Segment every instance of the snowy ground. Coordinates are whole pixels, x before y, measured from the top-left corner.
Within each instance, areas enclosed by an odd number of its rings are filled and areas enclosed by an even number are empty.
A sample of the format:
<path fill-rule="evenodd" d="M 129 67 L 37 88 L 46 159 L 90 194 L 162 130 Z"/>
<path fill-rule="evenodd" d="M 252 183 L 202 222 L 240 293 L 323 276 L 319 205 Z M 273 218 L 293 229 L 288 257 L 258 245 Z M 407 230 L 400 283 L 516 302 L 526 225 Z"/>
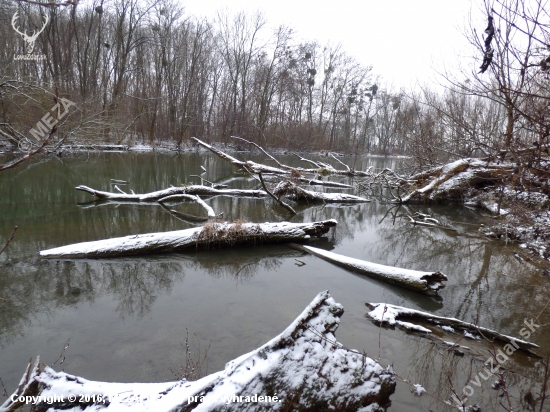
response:
<path fill-rule="evenodd" d="M 495 216 L 495 223 L 485 228 L 482 232 L 487 236 L 504 240 L 519 242 L 522 248 L 528 249 L 539 257 L 550 261 L 550 199 L 548 195 L 536 191 L 532 192 L 518 191 L 505 187 L 502 191 L 497 189 L 490 189 L 470 199 L 465 204 L 476 204 L 484 208 Z M 500 200 L 500 209 L 498 206 Z"/>

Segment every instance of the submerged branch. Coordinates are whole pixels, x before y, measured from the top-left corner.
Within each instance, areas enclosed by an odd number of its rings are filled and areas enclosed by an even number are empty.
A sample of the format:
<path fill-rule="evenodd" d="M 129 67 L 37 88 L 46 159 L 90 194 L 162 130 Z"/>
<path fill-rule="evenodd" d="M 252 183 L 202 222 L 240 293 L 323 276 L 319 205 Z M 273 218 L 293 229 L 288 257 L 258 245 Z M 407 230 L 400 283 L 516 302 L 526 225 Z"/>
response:
<path fill-rule="evenodd" d="M 12 232 L 10 237 L 7 241 L 4 246 L 0 251 L 0 256 L 8 246 L 13 239 L 15 238 L 15 234 L 18 228 L 18 226 L 15 226 Z"/>

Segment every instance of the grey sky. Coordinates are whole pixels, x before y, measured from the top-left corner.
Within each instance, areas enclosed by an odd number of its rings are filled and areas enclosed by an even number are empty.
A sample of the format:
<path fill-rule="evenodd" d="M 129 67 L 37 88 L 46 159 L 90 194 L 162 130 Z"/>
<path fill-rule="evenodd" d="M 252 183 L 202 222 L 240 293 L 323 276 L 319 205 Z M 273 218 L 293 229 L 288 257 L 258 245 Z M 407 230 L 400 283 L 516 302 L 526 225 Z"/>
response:
<path fill-rule="evenodd" d="M 329 42 L 342 45 L 343 49 L 364 65 L 372 65 L 375 74 L 383 76 L 383 82 L 398 88 L 413 86 L 418 78 L 419 83 L 431 82 L 434 77 L 433 65 L 442 69 L 443 64 L 451 69 L 464 59 L 460 57 L 471 53 L 460 30 L 467 20 L 471 7 L 476 13 L 480 2 L 465 0 L 282 0 L 275 1 L 258 0 L 183 0 L 183 4 L 189 14 L 211 18 L 215 17 L 217 10 L 227 9 L 231 12 L 261 10 L 272 28 L 284 23 L 295 29 L 298 39 L 317 40 L 322 44 Z M 483 31 L 485 22 L 478 17 L 479 33 Z"/>

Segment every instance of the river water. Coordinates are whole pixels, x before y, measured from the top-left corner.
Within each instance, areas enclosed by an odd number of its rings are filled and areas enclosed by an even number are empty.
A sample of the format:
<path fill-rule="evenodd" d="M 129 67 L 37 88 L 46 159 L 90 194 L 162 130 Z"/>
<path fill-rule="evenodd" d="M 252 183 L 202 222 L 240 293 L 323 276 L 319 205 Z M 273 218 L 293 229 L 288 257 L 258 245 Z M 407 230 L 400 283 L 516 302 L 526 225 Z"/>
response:
<path fill-rule="evenodd" d="M 0 257 L 0 378 L 10 394 L 16 387 L 30 357 L 38 356 L 56 369 L 100 381 L 146 382 L 176 380 L 186 360 L 185 341 L 187 335 L 193 360 L 201 353 L 203 372 L 223 369 L 226 362 L 258 347 L 282 331 L 320 291 L 328 289 L 336 301 L 344 304 L 345 312 L 336 336 L 346 347 L 364 351 L 385 365 L 392 364 L 399 378 L 422 384 L 432 396 L 415 397 L 406 383 L 399 382 L 389 411 L 457 410 L 440 402 L 449 398 L 451 384 L 459 395 L 467 383 L 476 391 L 468 403 L 478 403 L 488 410 L 499 410 L 497 392 L 490 388 L 494 377 L 476 387 L 469 382 L 483 366 L 482 362 L 454 354 L 439 343 L 399 330 L 381 329 L 366 318 L 366 302 L 387 302 L 469 321 L 517 337 L 525 319 L 536 319 L 541 326 L 528 339 L 541 346 L 540 355 L 550 351 L 550 280 L 537 260 L 520 260 L 513 255 L 529 256 L 517 245 L 486 239 L 478 234 L 479 225 L 490 220 L 479 211 L 457 206 L 413 206 L 408 208 L 375 202 L 344 206 L 301 204 L 291 222 L 336 219 L 339 225 L 316 245 L 341 254 L 383 264 L 421 270 L 440 270 L 450 278 L 439 300 L 354 274 L 315 257 L 306 256 L 283 245 L 276 245 L 103 260 L 39 260 L 36 252 L 67 244 L 133 234 L 190 228 L 194 224 L 179 220 L 155 204 L 96 203 L 89 194 L 74 190 L 80 183 L 100 190 L 114 190 L 111 178 L 129 182 L 119 185 L 122 190 L 143 193 L 181 184 L 197 183 L 204 166 L 203 178 L 238 188 L 259 188 L 258 182 L 210 154 L 122 153 L 95 153 L 37 160 L 0 174 L 0 246 L 5 243 L 15 225 L 19 226 L 16 237 Z M 226 219 L 256 222 L 289 220 L 285 210 L 265 199 L 218 197 L 205 200 Z M 514 371 L 507 375 L 511 401 L 518 406 L 529 389 L 536 396 L 544 377 L 540 361 L 519 351 L 504 365 Z M 406 215 L 417 211 L 428 213 L 455 227 L 457 232 L 409 225 Z M 355 168 L 397 166 L 396 159 L 361 158 Z M 477 348 L 486 359 L 490 347 L 463 338 L 460 344 Z M 181 204 L 174 208 L 189 214 L 204 214 L 196 204 Z M 300 164 L 289 156 L 280 156 L 285 163 Z M 240 156 L 260 161 L 260 156 Z M 461 339 L 451 334 L 445 340 Z M 298 267 L 296 258 L 307 264 Z"/>

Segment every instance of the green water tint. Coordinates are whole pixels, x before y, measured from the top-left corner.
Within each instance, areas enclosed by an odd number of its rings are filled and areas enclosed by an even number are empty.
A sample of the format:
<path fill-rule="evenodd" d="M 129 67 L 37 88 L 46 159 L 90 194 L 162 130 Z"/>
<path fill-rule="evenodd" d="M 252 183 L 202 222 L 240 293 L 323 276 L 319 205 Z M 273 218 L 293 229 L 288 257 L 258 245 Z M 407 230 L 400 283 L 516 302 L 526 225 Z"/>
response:
<path fill-rule="evenodd" d="M 101 190 L 115 190 L 111 178 L 129 182 L 118 186 L 124 191 L 142 193 L 200 181 L 189 176 L 202 174 L 201 165 L 208 171 L 202 177 L 237 188 L 260 188 L 259 183 L 216 157 L 202 154 L 106 153 L 44 159 L 0 174 L 0 245 L 5 242 L 16 224 L 20 228 L 0 261 L 0 377 L 10 392 L 15 389 L 30 357 L 40 354 L 45 363 L 52 364 L 58 359 L 66 341 L 70 338 L 64 362 L 53 367 L 90 379 L 106 381 L 163 381 L 177 379 L 170 370 L 185 362 L 181 344 L 188 329 L 194 352 L 208 348 L 208 372 L 220 371 L 228 361 L 263 344 L 283 330 L 320 291 L 328 289 L 336 301 L 342 303 L 346 311 L 336 337 L 347 347 L 365 351 L 385 365 L 392 363 L 399 376 L 423 385 L 430 393 L 449 399 L 448 371 L 454 371 L 453 383 L 458 393 L 483 366 L 481 362 L 471 362 L 468 356 L 460 357 L 426 339 L 397 330 L 380 329 L 366 318 L 365 302 L 386 302 L 473 322 L 509 335 L 518 336 L 525 318 L 536 318 L 550 299 L 550 280 L 534 262 L 520 263 L 513 255 L 518 246 L 487 240 L 475 234 L 482 218 L 479 212 L 456 206 L 413 206 L 409 210 L 428 213 L 457 227 L 458 233 L 409 225 L 405 209 L 376 202 L 348 206 L 300 205 L 292 223 L 335 218 L 340 225 L 315 245 L 344 255 L 383 264 L 420 270 L 440 270 L 450 277 L 438 300 L 348 272 L 327 262 L 278 245 L 103 260 L 43 261 L 36 258 L 37 251 L 73 243 L 127 235 L 189 228 L 194 225 L 177 219 L 155 204 L 93 202 L 93 196 L 73 190 L 79 183 Z M 204 200 L 227 219 L 256 222 L 288 220 L 286 211 L 267 199 L 218 197 Z M 517 373 L 509 376 L 509 390 L 516 399 L 542 382 L 542 373 L 535 360 L 515 352 L 506 365 Z M 414 397 L 405 384 L 398 384 L 390 411 L 454 410 L 428 397 Z M 476 386 L 472 400 L 488 410 L 497 410 L 498 399 L 489 379 Z M 550 350 L 550 319 L 548 307 L 538 321 L 542 326 L 529 340 L 541 346 L 540 355 Z M 396 160 L 377 158 L 361 158 L 356 168 L 395 166 Z M 202 214 L 200 206 L 186 202 L 173 208 L 185 213 Z M 482 350 L 488 358 L 487 347 L 463 338 L 460 344 Z M 278 157 L 286 163 L 305 166 L 292 156 Z M 299 267 L 295 259 L 303 260 L 307 265 Z M 260 156 L 239 157 L 262 161 Z M 458 334 L 444 339 L 458 341 Z"/>

